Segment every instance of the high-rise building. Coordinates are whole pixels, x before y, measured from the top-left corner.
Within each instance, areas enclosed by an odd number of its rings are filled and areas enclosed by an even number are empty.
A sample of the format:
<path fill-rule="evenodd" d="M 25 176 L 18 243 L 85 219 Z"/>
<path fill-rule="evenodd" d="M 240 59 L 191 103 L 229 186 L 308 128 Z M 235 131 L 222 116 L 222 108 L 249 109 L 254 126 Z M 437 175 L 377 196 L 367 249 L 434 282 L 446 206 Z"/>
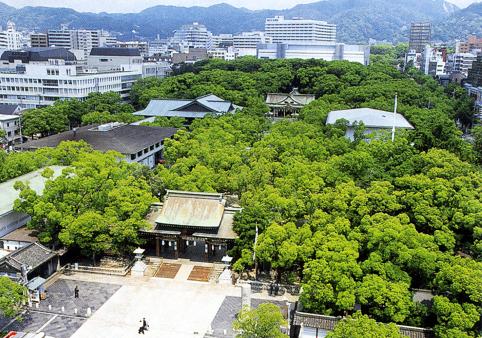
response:
<path fill-rule="evenodd" d="M 223 48 L 231 46 L 233 46 L 233 35 L 231 34 L 221 34 L 217 35 L 213 35 L 211 38 L 212 42 L 212 48 Z"/>
<path fill-rule="evenodd" d="M 482 87 L 482 53 L 479 53 L 476 60 L 472 63 L 472 67 L 468 72 L 468 77 L 466 82 L 470 84 L 475 87 Z"/>
<path fill-rule="evenodd" d="M 409 43 L 409 50 L 414 50 L 418 53 L 422 53 L 426 46 L 431 44 L 431 22 L 417 22 L 411 24 Z"/>
<path fill-rule="evenodd" d="M 267 18 L 265 22 L 265 34 L 272 38 L 272 43 L 295 42 L 314 42 L 325 43 L 329 42 L 334 43 L 336 42 L 336 25 L 327 23 L 323 21 L 302 19 L 300 18 L 286 19 L 282 16 L 276 16 L 273 18 Z"/>
<path fill-rule="evenodd" d="M 69 29 L 63 24 L 60 29 L 48 31 L 48 43 L 50 47 L 61 47 L 69 49 L 82 50 L 86 58 L 89 55 L 92 48 L 106 46 L 112 46 L 115 42 L 115 38 L 110 37 L 108 32 L 100 30 L 91 30 Z"/>
<path fill-rule="evenodd" d="M 22 44 L 22 35 L 20 32 L 16 31 L 15 24 L 13 21 L 8 21 L 7 26 L 7 30 L 3 31 L 0 32 L 0 49 L 15 50 L 21 49 L 23 47 Z"/>
<path fill-rule="evenodd" d="M 183 25 L 181 28 L 175 31 L 173 39 L 173 42 L 178 43 L 184 42 L 188 47 L 199 48 L 210 48 L 212 43 L 211 36 L 212 38 L 212 33 L 207 30 L 206 26 L 196 22 L 194 22 L 191 24 Z"/>
<path fill-rule="evenodd" d="M 43 48 L 48 47 L 48 35 L 45 33 L 31 33 L 29 39 L 30 37 L 30 46 L 34 48 Z"/>

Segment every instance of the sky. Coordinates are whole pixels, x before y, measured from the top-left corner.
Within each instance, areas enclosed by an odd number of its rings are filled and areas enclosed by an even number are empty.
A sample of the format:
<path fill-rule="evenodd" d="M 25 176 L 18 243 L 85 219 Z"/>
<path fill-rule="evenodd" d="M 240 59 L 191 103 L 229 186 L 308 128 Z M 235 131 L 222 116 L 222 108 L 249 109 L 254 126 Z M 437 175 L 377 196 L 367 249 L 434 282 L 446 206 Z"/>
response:
<path fill-rule="evenodd" d="M 222 2 L 230 4 L 237 7 L 245 7 L 251 9 L 276 9 L 291 8 L 297 4 L 314 2 L 314 0 L 221 0 L 112 0 L 108 1 L 76 0 L 0 0 L 9 5 L 19 8 L 25 6 L 69 7 L 78 11 L 89 12 L 138 12 L 146 8 L 157 5 L 172 5 L 189 7 L 194 6 L 207 6 Z M 465 7 L 472 3 L 482 1 L 482 0 L 448 0 L 460 7 Z"/>

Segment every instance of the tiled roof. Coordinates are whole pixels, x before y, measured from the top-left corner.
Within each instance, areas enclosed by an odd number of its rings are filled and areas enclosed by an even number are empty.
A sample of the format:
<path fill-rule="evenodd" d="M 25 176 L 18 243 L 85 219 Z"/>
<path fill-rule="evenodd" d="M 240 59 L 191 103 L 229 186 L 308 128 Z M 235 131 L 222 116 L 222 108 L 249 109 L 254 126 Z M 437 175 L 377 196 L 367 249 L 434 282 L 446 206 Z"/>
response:
<path fill-rule="evenodd" d="M 75 131 L 68 131 L 36 140 L 27 142 L 18 146 L 24 149 L 36 149 L 44 147 L 56 147 L 61 141 L 76 141 L 83 140 L 92 146 L 94 150 L 104 151 L 113 150 L 117 151 L 123 154 L 133 154 L 165 139 L 171 137 L 177 132 L 177 128 L 166 128 L 135 125 L 122 125 L 103 132 L 95 129 L 99 125 L 91 125 L 79 128 Z"/>
<path fill-rule="evenodd" d="M 232 102 L 224 100 L 213 94 L 207 94 L 209 95 L 202 96 L 192 100 L 180 99 L 165 99 L 151 100 L 145 109 L 134 113 L 133 115 L 151 117 L 153 116 L 166 117 L 202 118 L 209 113 L 219 115 L 233 111 L 237 108 Z M 194 110 L 189 110 L 190 107 L 197 104 L 197 107 L 205 108 L 206 109 Z"/>
<path fill-rule="evenodd" d="M 297 311 L 294 316 L 293 325 L 301 326 L 302 325 L 306 327 L 317 328 L 332 331 L 337 323 L 343 317 L 337 317 L 315 314 L 301 312 Z M 397 325 L 397 326 L 402 334 L 410 338 L 434 338 L 435 336 L 433 330 L 424 328 L 413 327 L 407 326 Z"/>
<path fill-rule="evenodd" d="M 3 115 L 15 115 L 17 112 L 19 108 L 19 106 L 18 105 L 10 104 L 0 104 L 0 114 Z"/>
<path fill-rule="evenodd" d="M 50 250 L 42 245 L 38 243 L 32 243 L 23 247 L 0 259 L 0 266 L 4 261 L 10 266 L 19 271 L 20 271 L 23 264 L 27 265 L 31 270 L 36 268 L 42 264 L 48 261 L 58 254 Z"/>
<path fill-rule="evenodd" d="M 25 226 L 23 226 L 13 231 L 2 237 L 0 237 L 0 240 L 7 241 L 12 241 L 27 242 L 31 243 L 39 241 L 38 240 L 36 231 L 29 229 Z"/>

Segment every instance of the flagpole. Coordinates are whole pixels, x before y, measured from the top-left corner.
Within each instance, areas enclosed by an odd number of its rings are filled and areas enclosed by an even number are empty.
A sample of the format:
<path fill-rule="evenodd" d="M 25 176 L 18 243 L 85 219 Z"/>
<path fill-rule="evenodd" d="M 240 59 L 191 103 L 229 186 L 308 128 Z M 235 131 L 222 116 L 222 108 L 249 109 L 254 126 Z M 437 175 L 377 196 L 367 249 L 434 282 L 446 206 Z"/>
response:
<path fill-rule="evenodd" d="M 395 96 L 394 110 L 393 117 L 392 131 L 391 138 L 392 142 L 394 142 L 395 136 L 395 125 L 397 110 L 398 101 L 397 94 Z"/>

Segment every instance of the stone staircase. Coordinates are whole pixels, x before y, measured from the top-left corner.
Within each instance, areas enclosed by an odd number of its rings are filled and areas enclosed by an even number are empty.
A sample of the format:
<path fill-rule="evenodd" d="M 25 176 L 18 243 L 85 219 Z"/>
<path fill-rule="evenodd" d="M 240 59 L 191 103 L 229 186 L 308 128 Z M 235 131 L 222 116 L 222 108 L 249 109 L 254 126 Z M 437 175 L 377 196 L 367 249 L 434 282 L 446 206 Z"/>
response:
<path fill-rule="evenodd" d="M 219 277 L 223 271 L 225 266 L 226 265 L 221 264 L 217 264 L 215 263 L 212 271 L 209 280 L 210 282 L 215 283 L 217 282 Z"/>

